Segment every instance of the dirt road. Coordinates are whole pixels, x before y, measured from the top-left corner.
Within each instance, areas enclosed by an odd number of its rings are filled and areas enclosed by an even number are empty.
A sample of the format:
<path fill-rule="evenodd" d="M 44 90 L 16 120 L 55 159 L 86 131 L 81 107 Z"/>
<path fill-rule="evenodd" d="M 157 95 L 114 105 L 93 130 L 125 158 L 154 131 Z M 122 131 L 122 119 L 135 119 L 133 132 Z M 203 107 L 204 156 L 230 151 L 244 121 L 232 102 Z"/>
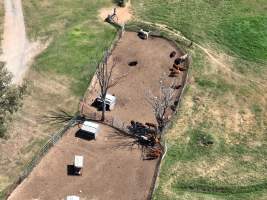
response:
<path fill-rule="evenodd" d="M 30 62 L 35 55 L 41 51 L 40 44 L 39 42 L 34 43 L 30 43 L 27 38 L 22 7 L 21 0 L 4 0 L 5 12 L 3 40 L 2 44 L 3 54 L 0 58 L 1 61 L 6 62 L 6 67 L 13 75 L 13 83 L 20 84 L 26 72 Z"/>

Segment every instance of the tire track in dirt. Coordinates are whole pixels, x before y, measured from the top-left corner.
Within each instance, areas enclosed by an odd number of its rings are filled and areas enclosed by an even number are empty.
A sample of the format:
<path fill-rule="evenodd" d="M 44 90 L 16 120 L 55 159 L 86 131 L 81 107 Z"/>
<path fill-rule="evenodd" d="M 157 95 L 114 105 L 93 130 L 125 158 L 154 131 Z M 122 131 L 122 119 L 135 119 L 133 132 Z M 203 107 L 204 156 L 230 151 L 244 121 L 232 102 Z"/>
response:
<path fill-rule="evenodd" d="M 4 24 L 3 42 L 2 43 L 3 54 L 0 58 L 1 61 L 6 63 L 7 70 L 13 74 L 12 82 L 16 84 L 20 84 L 21 83 L 26 72 L 33 58 L 43 50 L 48 44 L 42 46 L 40 42 L 34 42 L 32 43 L 28 40 L 26 32 L 22 6 L 21 0 L 4 0 L 5 13 Z"/>

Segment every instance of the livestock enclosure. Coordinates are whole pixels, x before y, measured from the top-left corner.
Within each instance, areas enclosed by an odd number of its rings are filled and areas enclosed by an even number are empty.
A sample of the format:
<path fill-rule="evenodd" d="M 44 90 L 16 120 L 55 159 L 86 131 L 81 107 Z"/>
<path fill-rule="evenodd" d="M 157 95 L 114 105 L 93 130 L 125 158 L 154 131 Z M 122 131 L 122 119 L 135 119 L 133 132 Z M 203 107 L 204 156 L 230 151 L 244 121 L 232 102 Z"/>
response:
<path fill-rule="evenodd" d="M 170 71 L 169 71 L 173 64 L 174 59 L 169 56 L 172 51 L 178 52 L 177 53 L 176 57 L 183 55 L 183 51 L 177 48 L 176 44 L 163 38 L 151 36 L 148 40 L 143 40 L 138 37 L 136 32 L 125 32 L 122 38 L 116 44 L 109 59 L 109 63 L 113 58 L 118 59 L 111 78 L 121 77 L 120 76 L 126 74 L 114 87 L 110 88 L 109 93 L 115 95 L 117 99 L 115 109 L 110 112 L 106 112 L 107 117 L 113 117 L 118 119 L 128 125 L 132 119 L 144 123 L 149 122 L 156 123 L 156 121 L 151 106 L 147 100 L 147 93 L 149 89 L 152 93 L 158 95 L 159 91 L 160 83 L 161 78 L 164 76 L 169 83 L 175 82 L 176 85 L 182 85 L 187 71 L 181 71 L 177 77 L 169 77 Z M 100 93 L 100 89 L 96 77 L 95 77 L 93 82 L 86 94 L 83 102 L 82 113 L 86 115 L 87 113 L 98 112 L 98 110 L 92 106 L 95 99 Z M 178 96 L 182 89 L 182 86 L 175 91 L 175 95 Z M 173 112 L 170 108 L 167 115 L 171 116 Z M 136 62 L 135 66 L 131 66 L 132 62 Z M 175 99 L 173 104 L 176 104 Z"/>
<path fill-rule="evenodd" d="M 142 152 L 135 140 L 121 133 L 118 129 L 114 129 L 105 125 L 101 125 L 100 131 L 96 140 L 86 140 L 77 135 L 78 127 L 70 128 L 59 143 L 55 145 L 34 169 L 30 175 L 16 188 L 9 198 L 10 200 L 35 198 L 40 199 L 62 199 L 69 195 L 77 195 L 84 199 L 92 198 L 105 199 L 149 199 L 154 188 L 155 179 L 158 175 L 159 159 L 151 160 L 144 160 Z M 175 113 L 185 82 L 187 75 L 188 60 L 186 60 L 186 70 L 181 70 L 176 77 L 170 77 L 169 75 L 175 59 L 185 54 L 183 51 L 178 48 L 174 42 L 158 37 L 150 36 L 147 41 L 139 38 L 136 32 L 126 32 L 122 35 L 120 31 L 117 36 L 121 35 L 113 46 L 108 62 L 109 64 L 115 57 L 117 61 L 112 77 L 113 78 L 126 74 L 114 87 L 110 88 L 109 93 L 116 96 L 116 104 L 113 110 L 106 112 L 107 118 L 120 122 L 124 129 L 133 120 L 143 123 L 149 122 L 156 123 L 151 105 L 147 101 L 147 91 L 149 90 L 157 96 L 159 93 L 160 81 L 163 76 L 169 84 L 174 83 L 178 86 L 175 90 L 175 97 L 173 101 L 173 107 L 168 109 L 167 114 L 169 118 Z M 92 106 L 95 98 L 99 96 L 99 87 L 96 77 L 94 76 L 82 103 L 81 113 L 86 116 L 99 116 L 100 112 L 96 108 Z M 84 157 L 84 164 L 83 171 L 81 176 L 73 176 L 70 172 L 73 159 L 76 154 Z M 177 52 L 174 58 L 169 57 L 171 52 Z"/>

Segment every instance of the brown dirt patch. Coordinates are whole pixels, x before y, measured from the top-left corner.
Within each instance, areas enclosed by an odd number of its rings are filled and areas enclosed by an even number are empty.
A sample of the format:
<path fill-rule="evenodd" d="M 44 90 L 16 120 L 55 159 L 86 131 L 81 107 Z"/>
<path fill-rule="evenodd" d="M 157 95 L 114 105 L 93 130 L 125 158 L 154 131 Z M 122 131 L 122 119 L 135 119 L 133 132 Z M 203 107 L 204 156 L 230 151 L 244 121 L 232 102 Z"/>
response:
<path fill-rule="evenodd" d="M 54 148 L 52 148 L 30 175 L 12 194 L 8 200 L 28 200 L 32 199 L 45 200 L 56 200 L 65 198 L 68 195 L 79 195 L 83 200 L 88 199 L 96 199 L 100 200 L 113 199 L 146 199 L 148 194 L 155 168 L 156 160 L 152 161 L 143 161 L 141 158 L 141 152 L 135 145 L 132 149 L 132 140 L 118 135 L 114 130 L 105 126 L 101 126 L 100 136 L 95 140 L 91 141 L 85 140 L 75 137 L 75 134 L 78 129 L 77 127 L 71 128 L 68 132 Z M 84 167 L 82 176 L 73 176 L 67 175 L 67 166 L 73 164 L 74 155 L 84 155 Z"/>
<path fill-rule="evenodd" d="M 114 7 L 118 8 L 117 9 L 118 23 L 120 24 L 124 24 L 128 21 L 130 21 L 133 15 L 132 16 L 131 3 L 132 2 L 128 1 L 125 7 L 116 7 L 116 6 L 107 8 L 102 8 L 99 12 L 99 17 L 104 21 L 108 15 L 113 13 L 113 11 Z"/>
<path fill-rule="evenodd" d="M 174 78 L 167 77 L 169 74 L 169 70 L 172 66 L 175 58 L 170 58 L 169 56 L 172 51 L 177 51 L 178 56 L 182 54 L 174 45 L 174 44 L 164 39 L 155 37 L 151 37 L 147 40 L 143 40 L 138 37 L 136 32 L 126 32 L 118 43 L 112 53 L 112 58 L 118 58 L 119 61 L 114 69 L 113 77 L 118 77 L 124 74 L 128 75 L 122 79 L 120 83 L 110 89 L 108 93 L 113 94 L 117 97 L 117 103 L 114 110 L 107 112 L 107 116 L 112 116 L 124 122 L 129 122 L 134 120 L 145 123 L 146 122 L 151 122 L 155 123 L 155 118 L 151 107 L 146 98 L 148 90 L 152 90 L 153 94 L 158 95 L 160 86 L 159 82 L 162 75 L 165 75 L 170 83 L 174 80 L 176 80 L 177 84 L 181 84 L 183 73 L 182 71 L 179 76 Z M 86 99 L 86 104 L 90 107 L 84 112 L 96 112 L 96 109 L 90 106 L 96 97 L 100 94 L 98 85 L 97 83 L 94 89 Z M 127 64 L 132 61 L 138 61 L 137 65 L 132 67 Z"/>

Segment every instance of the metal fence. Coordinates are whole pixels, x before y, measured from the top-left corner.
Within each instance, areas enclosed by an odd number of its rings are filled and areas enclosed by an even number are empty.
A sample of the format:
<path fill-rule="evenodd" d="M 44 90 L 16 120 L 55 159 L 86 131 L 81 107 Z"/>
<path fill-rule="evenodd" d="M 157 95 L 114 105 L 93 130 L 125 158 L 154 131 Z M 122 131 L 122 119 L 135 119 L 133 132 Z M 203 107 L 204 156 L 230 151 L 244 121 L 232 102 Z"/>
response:
<path fill-rule="evenodd" d="M 132 134 L 129 130 L 127 126 L 128 123 L 120 120 L 119 119 L 112 116 L 106 116 L 104 121 L 101 120 L 101 113 L 97 112 L 86 113 L 86 119 L 89 120 L 97 122 L 102 124 L 107 125 L 118 130 L 127 135 L 132 135 Z"/>
<path fill-rule="evenodd" d="M 110 45 L 110 47 L 104 52 L 103 51 L 103 56 L 105 53 L 105 52 L 109 52 L 111 53 L 114 49 L 116 46 L 118 42 L 121 38 L 122 37 L 125 30 L 124 31 L 124 26 L 122 27 L 118 30 L 114 39 Z M 89 86 L 84 94 L 83 99 L 82 101 L 85 102 L 85 99 L 89 96 L 92 91 L 96 86 L 98 80 L 97 79 L 96 72 L 95 72 L 92 79 L 91 80 Z M 102 63 L 104 62 L 104 56 L 103 57 L 102 59 L 98 65 L 98 66 Z M 81 112 L 82 115 L 82 106 L 79 111 Z M 96 70 L 97 72 L 97 67 Z"/>
<path fill-rule="evenodd" d="M 162 137 L 162 139 L 161 143 L 163 144 L 164 148 L 164 152 L 162 156 L 159 159 L 156 165 L 155 173 L 153 177 L 152 184 L 147 200 L 151 200 L 155 191 L 157 187 L 158 181 L 159 176 L 162 163 L 163 160 L 167 153 L 167 147 L 165 139 L 165 137 Z M 176 118 L 176 115 L 180 106 L 181 99 L 183 95 L 186 85 L 188 77 L 188 72 L 183 76 L 182 83 L 182 89 L 179 93 L 176 100 L 177 102 L 175 111 L 172 116 L 170 120 L 166 125 L 163 130 L 163 135 L 165 135 L 169 129 L 170 129 L 172 124 Z"/>
<path fill-rule="evenodd" d="M 170 41 L 174 44 L 175 44 L 176 48 L 183 52 L 185 51 L 176 44 L 179 44 L 185 47 L 189 47 L 192 42 L 191 41 L 184 38 L 179 37 L 176 35 L 174 35 L 170 32 L 166 32 L 166 30 L 162 29 L 157 26 L 150 25 L 138 22 L 135 22 L 130 25 L 129 25 L 124 28 L 128 31 L 135 31 L 133 32 L 139 31 L 141 27 L 144 28 L 144 27 L 150 29 L 148 30 L 152 30 L 152 34 L 151 35 L 155 37 L 161 37 Z M 163 130 L 163 136 L 168 132 L 175 119 L 177 119 L 177 114 L 179 106 L 180 108 L 180 103 L 186 87 L 188 77 L 188 73 L 189 71 L 188 69 L 183 75 L 181 85 L 181 89 L 176 97 L 175 102 L 175 110 L 172 115 L 171 118 L 165 126 Z M 153 178 L 151 187 L 147 199 L 151 200 L 155 191 L 157 187 L 159 174 L 160 174 L 160 170 L 162 162 L 167 152 L 167 147 L 165 139 L 165 137 L 162 137 L 162 139 L 161 143 L 163 144 L 164 148 L 164 152 L 162 156 L 159 159 L 156 165 L 155 172 Z M 190 63 L 190 58 L 187 58 L 186 63 L 187 69 L 188 67 L 189 70 Z"/>
<path fill-rule="evenodd" d="M 2 192 L 3 193 L 1 197 L 0 198 L 5 199 L 7 199 L 9 196 L 22 181 L 31 173 L 33 169 L 40 161 L 46 154 L 50 149 L 52 147 L 57 143 L 62 136 L 66 133 L 69 128 L 75 125 L 75 118 L 73 118 L 73 119 L 69 121 L 69 123 L 56 133 L 51 136 L 51 137 L 46 143 L 38 152 L 26 166 L 22 173 L 21 173 L 17 179 Z"/>

